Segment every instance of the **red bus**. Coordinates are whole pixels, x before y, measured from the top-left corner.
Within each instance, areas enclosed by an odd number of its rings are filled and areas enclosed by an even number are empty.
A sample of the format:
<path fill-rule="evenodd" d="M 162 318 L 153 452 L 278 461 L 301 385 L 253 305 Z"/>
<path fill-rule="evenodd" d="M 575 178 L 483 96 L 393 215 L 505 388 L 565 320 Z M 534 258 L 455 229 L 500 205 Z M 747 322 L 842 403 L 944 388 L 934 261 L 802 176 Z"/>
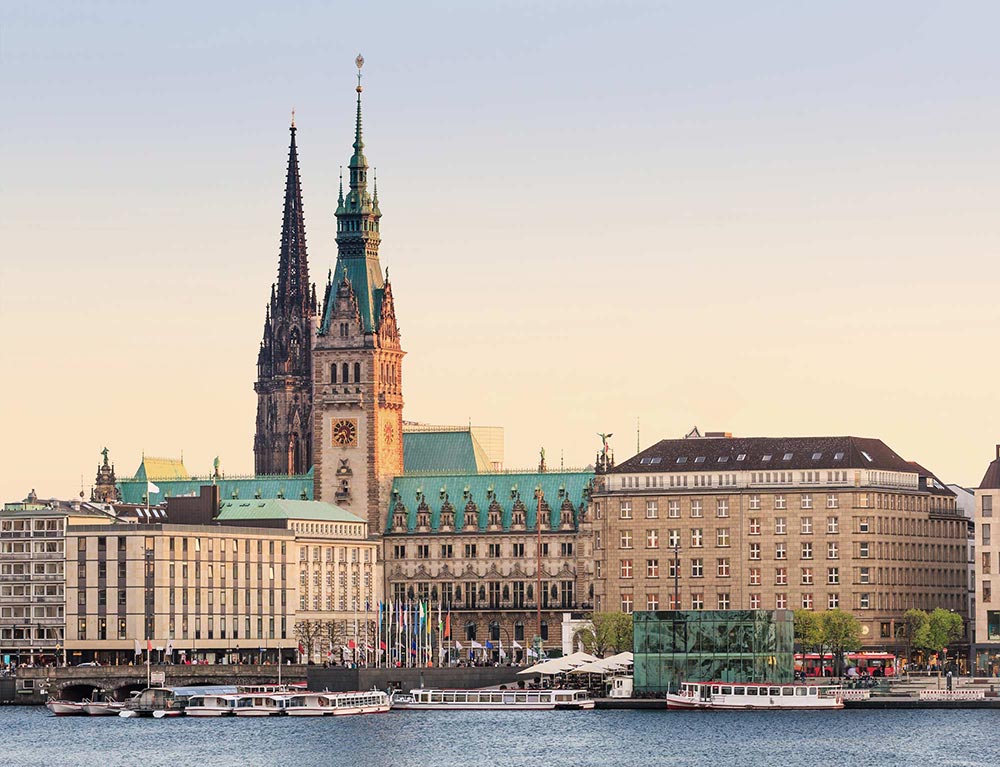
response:
<path fill-rule="evenodd" d="M 895 675 L 897 666 L 897 658 L 893 653 L 879 652 L 847 652 L 845 656 L 845 669 L 852 667 L 856 668 L 858 674 L 866 674 L 870 676 L 891 677 Z M 821 665 L 819 653 L 799 653 L 795 656 L 795 669 L 807 677 L 832 676 L 833 672 L 833 653 L 824 653 Z"/>

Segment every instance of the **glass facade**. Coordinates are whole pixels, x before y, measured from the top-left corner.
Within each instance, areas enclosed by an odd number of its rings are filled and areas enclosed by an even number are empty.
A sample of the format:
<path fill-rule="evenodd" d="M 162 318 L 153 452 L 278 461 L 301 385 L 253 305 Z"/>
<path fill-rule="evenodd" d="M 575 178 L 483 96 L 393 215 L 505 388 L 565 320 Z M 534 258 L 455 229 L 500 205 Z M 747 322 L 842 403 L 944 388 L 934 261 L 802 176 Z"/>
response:
<path fill-rule="evenodd" d="M 763 681 L 779 683 L 792 683 L 794 670 L 793 643 L 794 631 L 792 610 L 720 610 L 716 611 L 647 611 L 633 613 L 634 689 L 637 694 L 653 694 L 677 690 L 680 681 L 718 681 L 740 682 Z"/>

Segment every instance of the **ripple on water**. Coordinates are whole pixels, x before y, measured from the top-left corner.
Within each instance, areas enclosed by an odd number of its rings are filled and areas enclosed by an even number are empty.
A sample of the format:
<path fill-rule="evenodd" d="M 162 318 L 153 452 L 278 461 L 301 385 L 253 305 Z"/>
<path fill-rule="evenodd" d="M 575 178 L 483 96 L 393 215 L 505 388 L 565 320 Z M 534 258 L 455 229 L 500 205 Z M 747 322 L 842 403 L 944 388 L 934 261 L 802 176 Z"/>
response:
<path fill-rule="evenodd" d="M 360 765 L 367 767 L 439 767 L 540 765 L 546 767 L 689 767 L 715 765 L 798 767 L 921 767 L 996 767 L 1000 762 L 1000 741 L 995 734 L 995 711 L 690 712 L 642 711 L 573 712 L 400 712 L 377 716 L 328 718 L 129 720 L 115 718 L 53 717 L 43 708 L 0 707 L 0 764 L 4 767 L 110 767 L 138 765 L 142 767 L 246 767 Z"/>

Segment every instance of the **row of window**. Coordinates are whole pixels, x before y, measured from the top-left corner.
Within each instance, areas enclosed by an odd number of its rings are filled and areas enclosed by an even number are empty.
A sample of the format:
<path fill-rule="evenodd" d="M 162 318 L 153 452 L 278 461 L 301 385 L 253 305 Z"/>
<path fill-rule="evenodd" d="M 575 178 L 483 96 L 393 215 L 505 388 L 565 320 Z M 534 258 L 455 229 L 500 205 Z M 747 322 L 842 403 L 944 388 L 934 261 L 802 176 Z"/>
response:
<path fill-rule="evenodd" d="M 727 610 L 731 609 L 732 601 L 730 592 L 718 592 L 716 596 L 716 609 Z M 653 611 L 661 609 L 661 598 L 659 593 L 646 593 L 645 609 Z M 698 592 L 690 594 L 690 610 L 706 610 L 704 593 Z M 634 595 L 630 593 L 623 593 L 621 599 L 621 612 L 632 613 L 635 608 Z M 763 609 L 762 593 L 752 591 L 748 596 L 749 609 Z M 810 610 L 815 609 L 815 601 L 813 593 L 802 593 L 800 597 L 800 608 Z M 680 602 L 671 593 L 662 604 L 662 608 L 672 610 L 683 609 Z M 776 609 L 788 609 L 789 603 L 788 594 L 780 593 L 775 595 L 774 604 Z M 827 594 L 826 605 L 827 609 L 838 609 L 840 605 L 840 595 L 836 592 Z M 860 595 L 858 602 L 858 609 L 869 609 L 870 600 L 860 599 L 870 595 Z"/>
<path fill-rule="evenodd" d="M 459 550 L 455 544 L 441 544 L 436 550 L 442 560 L 456 558 L 456 551 L 462 551 L 465 559 L 477 559 L 482 549 L 487 558 L 494 559 L 506 557 L 519 558 L 538 556 L 537 545 L 514 542 L 506 545 L 498 542 L 481 546 L 475 543 L 464 544 L 464 548 Z M 574 556 L 574 542 L 561 542 L 556 549 L 546 542 L 541 544 L 541 557 L 548 557 L 550 553 L 558 551 L 558 556 L 567 558 Z M 417 559 L 431 559 L 431 545 L 426 543 L 415 544 L 415 554 Z M 408 559 L 408 544 L 393 544 L 392 559 Z"/>
<path fill-rule="evenodd" d="M 287 639 L 286 618 L 281 617 L 279 622 L 274 616 L 267 618 L 265 635 L 265 618 L 259 616 L 254 622 L 249 616 L 243 619 L 243 639 L 276 639 L 276 622 L 280 627 L 280 639 Z M 208 617 L 206 623 L 207 639 L 216 639 L 216 628 L 218 628 L 218 639 L 240 639 L 240 618 L 234 615 L 229 622 L 225 617 L 219 617 L 217 624 L 214 617 Z M 193 621 L 185 617 L 181 620 L 181 632 L 177 634 L 177 621 L 172 616 L 169 620 L 169 635 L 173 638 L 202 640 L 202 620 L 199 616 L 193 619 L 194 632 L 192 637 L 190 630 Z M 95 622 L 96 632 L 92 639 L 103 640 L 116 638 L 108 633 L 108 618 L 100 617 Z M 77 625 L 77 640 L 88 640 L 88 619 L 80 618 Z M 126 619 L 120 617 L 117 621 L 117 639 L 129 639 L 129 634 Z M 227 638 L 227 624 L 231 626 L 231 633 Z M 256 632 L 251 632 L 255 626 Z"/>

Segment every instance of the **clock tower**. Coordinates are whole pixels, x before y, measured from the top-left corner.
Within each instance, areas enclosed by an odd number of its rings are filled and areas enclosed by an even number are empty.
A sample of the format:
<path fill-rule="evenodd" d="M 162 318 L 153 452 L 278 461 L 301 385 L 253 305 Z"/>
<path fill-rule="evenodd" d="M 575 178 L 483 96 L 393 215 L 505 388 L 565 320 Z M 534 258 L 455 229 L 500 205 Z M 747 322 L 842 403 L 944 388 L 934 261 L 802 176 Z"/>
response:
<path fill-rule="evenodd" d="M 380 212 L 375 181 L 369 194 L 367 174 L 369 169 L 362 140 L 361 77 L 362 56 L 358 56 L 357 106 L 354 151 L 349 163 L 349 189 L 345 196 L 342 179 L 336 214 L 338 255 L 335 269 L 328 275 L 320 324 L 313 348 L 313 418 L 314 498 L 337 504 L 367 519 L 372 534 L 386 529 L 384 516 L 393 477 L 403 473 L 401 364 L 403 356 L 388 273 L 383 274 L 378 255 Z"/>

